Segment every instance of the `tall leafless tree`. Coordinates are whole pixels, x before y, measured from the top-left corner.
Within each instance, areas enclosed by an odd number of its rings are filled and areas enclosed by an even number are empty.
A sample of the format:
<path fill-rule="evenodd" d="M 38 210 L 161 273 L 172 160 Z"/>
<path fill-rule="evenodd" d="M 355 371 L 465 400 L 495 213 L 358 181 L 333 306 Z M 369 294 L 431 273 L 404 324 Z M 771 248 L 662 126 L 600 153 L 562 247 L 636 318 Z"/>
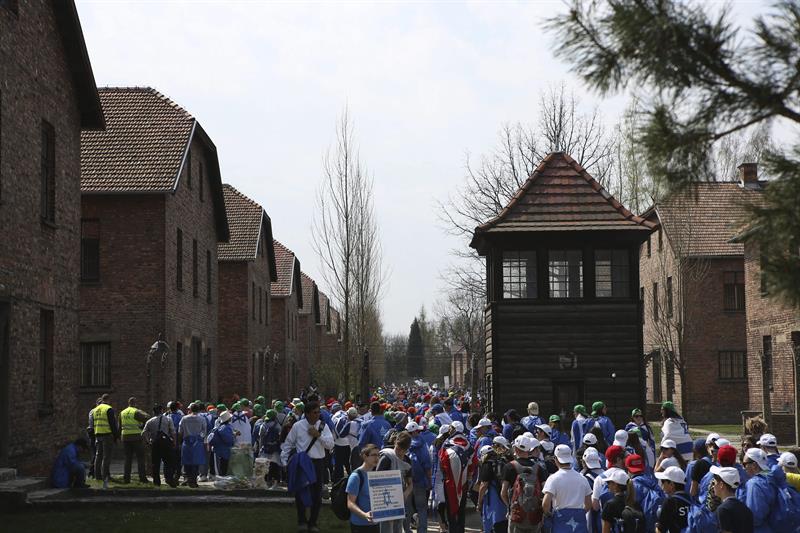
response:
<path fill-rule="evenodd" d="M 374 315 L 378 313 L 381 290 L 386 279 L 386 273 L 382 266 L 382 258 L 378 228 L 374 213 L 373 194 L 373 182 L 360 158 L 348 109 L 346 107 L 337 122 L 335 142 L 325 155 L 323 162 L 323 179 L 317 195 L 313 229 L 313 242 L 322 264 L 322 276 L 330 288 L 332 297 L 341 308 L 342 336 L 341 384 L 345 393 L 350 394 L 354 350 L 363 351 L 366 347 L 369 328 L 375 325 Z"/>

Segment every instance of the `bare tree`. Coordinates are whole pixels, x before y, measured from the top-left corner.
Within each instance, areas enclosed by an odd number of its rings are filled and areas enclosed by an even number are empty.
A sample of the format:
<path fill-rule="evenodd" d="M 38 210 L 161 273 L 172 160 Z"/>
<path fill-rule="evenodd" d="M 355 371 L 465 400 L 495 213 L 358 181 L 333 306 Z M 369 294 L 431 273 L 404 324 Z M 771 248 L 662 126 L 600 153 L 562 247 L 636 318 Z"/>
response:
<path fill-rule="evenodd" d="M 473 395 L 477 395 L 479 388 L 479 366 L 484 363 L 485 349 L 485 338 L 484 319 L 485 297 L 483 290 L 476 290 L 467 285 L 460 287 L 453 287 L 446 291 L 444 300 L 439 303 L 437 310 L 441 323 L 446 329 L 451 342 L 459 348 L 463 348 L 466 354 L 470 373 L 470 388 Z"/>
<path fill-rule="evenodd" d="M 322 264 L 322 274 L 341 310 L 342 332 L 342 354 L 340 363 L 341 381 L 345 394 L 350 394 L 351 377 L 354 349 L 364 349 L 369 311 L 377 312 L 382 284 L 386 276 L 381 264 L 381 251 L 373 204 L 373 181 L 362 164 L 354 137 L 353 126 L 346 107 L 337 123 L 335 144 L 327 152 L 323 161 L 323 179 L 316 198 L 316 206 L 313 224 L 313 242 Z"/>

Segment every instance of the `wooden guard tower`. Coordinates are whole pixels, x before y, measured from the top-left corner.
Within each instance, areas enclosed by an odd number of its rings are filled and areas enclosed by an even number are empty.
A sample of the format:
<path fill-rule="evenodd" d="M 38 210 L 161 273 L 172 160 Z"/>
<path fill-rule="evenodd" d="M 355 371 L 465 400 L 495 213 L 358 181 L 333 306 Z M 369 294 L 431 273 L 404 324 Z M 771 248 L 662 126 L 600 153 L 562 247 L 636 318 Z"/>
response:
<path fill-rule="evenodd" d="M 542 415 L 561 414 L 563 422 L 570 422 L 574 404 L 604 400 L 616 425 L 621 425 L 634 406 L 644 407 L 641 303 L 639 297 L 639 248 L 656 226 L 623 207 L 569 155 L 556 151 L 545 158 L 498 216 L 476 228 L 470 245 L 486 258 L 487 301 L 486 316 L 486 392 L 493 411 L 501 413 L 512 407 L 522 412 L 529 401 L 538 401 Z"/>

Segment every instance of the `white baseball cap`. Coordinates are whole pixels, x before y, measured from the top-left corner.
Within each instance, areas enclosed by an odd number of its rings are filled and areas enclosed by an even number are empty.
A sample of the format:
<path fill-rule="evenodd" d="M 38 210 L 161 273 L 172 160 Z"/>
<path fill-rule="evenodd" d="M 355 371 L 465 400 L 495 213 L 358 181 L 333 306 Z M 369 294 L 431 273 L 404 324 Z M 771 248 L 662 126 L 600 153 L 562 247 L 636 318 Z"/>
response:
<path fill-rule="evenodd" d="M 525 436 L 533 439 L 534 437 L 533 433 L 527 431 L 523 433 L 523 436 Z"/>
<path fill-rule="evenodd" d="M 758 443 L 759 446 L 775 447 L 778 445 L 776 436 L 772 434 L 766 433 L 759 438 Z"/>
<path fill-rule="evenodd" d="M 718 438 L 715 442 L 714 440 L 714 445 L 718 448 L 719 448 L 726 445 L 731 445 L 730 441 L 728 439 L 722 438 Z"/>
<path fill-rule="evenodd" d="M 544 440 L 546 441 L 541 441 L 540 444 L 544 451 L 549 453 L 550 452 L 554 450 L 555 444 L 548 440 Z"/>
<path fill-rule="evenodd" d="M 795 468 L 798 466 L 798 459 L 793 453 L 789 452 L 785 452 L 780 455 L 778 461 L 778 465 L 782 467 L 786 467 Z"/>
<path fill-rule="evenodd" d="M 554 454 L 559 463 L 566 464 L 571 464 L 573 459 L 571 450 L 569 446 L 562 444 L 557 446 L 556 446 Z"/>
<path fill-rule="evenodd" d="M 481 418 L 477 424 L 476 427 L 491 427 L 492 423 L 490 419 L 486 418 Z"/>
<path fill-rule="evenodd" d="M 596 448 L 587 448 L 584 452 L 582 458 L 584 462 L 588 468 L 593 469 L 602 468 L 601 462 L 600 458 L 599 453 Z"/>
<path fill-rule="evenodd" d="M 619 485 L 626 485 L 629 479 L 629 477 L 625 470 L 618 468 L 612 468 L 606 471 L 606 480 L 611 481 Z"/>
<path fill-rule="evenodd" d="M 416 423 L 417 422 L 411 421 L 405 426 L 405 430 L 410 433 L 417 432 L 415 431 L 419 431 L 423 428 Z"/>
<path fill-rule="evenodd" d="M 735 489 L 739 487 L 741 482 L 739 471 L 733 467 L 721 467 L 714 465 L 710 467 L 710 471 L 713 475 L 718 476 L 730 487 Z"/>
<path fill-rule="evenodd" d="M 451 426 L 447 424 L 445 424 L 439 427 L 439 435 L 441 436 L 449 433 L 450 432 Z"/>
<path fill-rule="evenodd" d="M 535 439 L 523 435 L 519 435 L 514 442 L 514 447 L 524 452 L 529 452 L 536 448 Z"/>
<path fill-rule="evenodd" d="M 763 470 L 768 470 L 768 463 L 766 455 L 764 451 L 758 448 L 749 448 L 745 453 L 745 457 L 757 463 L 759 467 Z"/>
<path fill-rule="evenodd" d="M 454 428 L 457 434 L 458 433 L 463 434 L 464 430 L 464 424 L 459 421 L 454 421 L 451 425 L 453 429 Z"/>
<path fill-rule="evenodd" d="M 670 466 L 663 471 L 655 473 L 655 477 L 660 480 L 666 480 L 671 481 L 674 483 L 684 485 L 686 480 L 685 472 L 677 466 Z"/>
<path fill-rule="evenodd" d="M 597 437 L 592 433 L 587 433 L 583 436 L 582 441 L 583 443 L 589 445 L 595 445 L 597 442 Z"/>
<path fill-rule="evenodd" d="M 478 456 L 481 457 L 485 456 L 490 450 L 491 452 L 491 446 L 489 445 L 485 445 L 480 448 L 478 452 Z"/>
<path fill-rule="evenodd" d="M 660 464 L 660 469 L 661 467 L 662 471 L 674 466 L 678 467 L 680 464 L 676 458 L 674 457 L 668 457 L 663 460 Z"/>
<path fill-rule="evenodd" d="M 707 445 L 714 443 L 718 438 L 719 440 L 720 436 L 718 433 L 710 433 L 706 438 L 706 445 Z"/>
<path fill-rule="evenodd" d="M 545 433 L 549 436 L 551 435 L 552 430 L 549 425 L 545 424 L 540 424 L 535 426 L 538 430 L 539 429 Z"/>
<path fill-rule="evenodd" d="M 676 449 L 676 444 L 674 440 L 670 439 L 667 439 L 663 440 L 660 447 L 666 449 Z"/>
<path fill-rule="evenodd" d="M 497 445 L 505 447 L 506 449 L 510 448 L 509 443 L 505 437 L 501 436 L 495 436 L 492 441 L 494 445 Z"/>
<path fill-rule="evenodd" d="M 614 438 L 613 445 L 622 447 L 624 448 L 627 444 L 628 439 L 628 435 L 627 431 L 621 429 L 615 432 Z"/>

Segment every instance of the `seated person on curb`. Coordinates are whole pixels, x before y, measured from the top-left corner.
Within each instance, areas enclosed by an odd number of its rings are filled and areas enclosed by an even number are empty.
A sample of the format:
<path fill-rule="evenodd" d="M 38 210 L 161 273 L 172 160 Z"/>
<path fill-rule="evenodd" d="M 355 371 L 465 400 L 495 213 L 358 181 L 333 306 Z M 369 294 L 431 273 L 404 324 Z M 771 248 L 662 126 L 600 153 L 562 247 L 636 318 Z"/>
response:
<path fill-rule="evenodd" d="M 84 464 L 79 459 L 79 451 L 87 451 L 89 447 L 88 442 L 85 438 L 78 438 L 73 442 L 68 444 L 61 450 L 56 459 L 51 475 L 51 484 L 53 488 L 89 488 L 85 481 L 86 476 Z"/>

